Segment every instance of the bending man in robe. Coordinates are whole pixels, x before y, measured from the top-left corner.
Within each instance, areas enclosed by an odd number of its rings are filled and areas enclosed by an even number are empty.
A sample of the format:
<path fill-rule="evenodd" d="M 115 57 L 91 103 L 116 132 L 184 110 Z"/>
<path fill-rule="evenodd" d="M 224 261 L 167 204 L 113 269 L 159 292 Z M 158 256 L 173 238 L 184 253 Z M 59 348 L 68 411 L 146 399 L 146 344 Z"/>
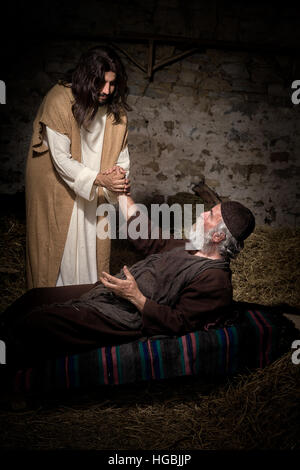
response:
<path fill-rule="evenodd" d="M 229 201 L 217 205 L 210 210 L 203 213 L 204 243 L 201 249 L 186 249 L 186 239 L 165 239 L 161 236 L 157 239 L 130 239 L 135 248 L 143 253 L 146 257 L 129 268 L 125 267 L 115 277 L 104 271 L 99 281 L 92 285 L 33 289 L 13 304 L 4 314 L 0 331 L 0 337 L 4 339 L 7 346 L 7 357 L 8 365 L 25 361 L 29 364 L 42 358 L 80 352 L 106 345 L 114 345 L 132 341 L 142 337 L 158 335 L 179 336 L 195 330 L 221 327 L 232 316 L 232 291 L 230 259 L 235 257 L 243 247 L 243 242 L 253 231 L 255 224 L 253 213 L 239 202 Z M 119 204 L 129 224 L 136 216 L 132 214 L 136 205 L 129 195 L 118 195 Z M 152 226 L 149 219 L 148 227 Z"/>
<path fill-rule="evenodd" d="M 97 220 L 96 213 L 98 205 L 107 201 L 111 203 L 117 202 L 115 194 L 128 192 L 129 155 L 127 144 L 127 119 L 126 110 L 130 109 L 126 102 L 127 94 L 127 76 L 121 61 L 112 49 L 105 47 L 95 47 L 83 54 L 74 70 L 67 73 L 65 80 L 59 82 L 46 95 L 37 113 L 33 127 L 33 134 L 27 161 L 26 174 L 26 207 L 27 229 L 26 262 L 27 284 L 28 288 L 95 283 L 103 270 L 109 271 L 110 249 L 110 239 L 102 240 L 96 237 Z M 112 168 L 117 163 L 121 171 L 104 174 L 104 170 Z"/>

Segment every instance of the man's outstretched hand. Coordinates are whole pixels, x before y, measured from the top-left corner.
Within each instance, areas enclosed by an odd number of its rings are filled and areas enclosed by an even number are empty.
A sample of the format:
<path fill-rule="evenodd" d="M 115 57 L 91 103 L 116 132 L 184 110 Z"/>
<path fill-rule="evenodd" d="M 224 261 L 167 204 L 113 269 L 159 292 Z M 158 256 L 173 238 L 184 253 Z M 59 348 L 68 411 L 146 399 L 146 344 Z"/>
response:
<path fill-rule="evenodd" d="M 132 303 L 137 307 L 139 311 L 142 311 L 146 301 L 146 298 L 139 289 L 137 284 L 134 278 L 126 266 L 124 266 L 123 271 L 126 277 L 125 280 L 120 279 L 105 272 L 102 272 L 102 276 L 100 277 L 100 281 L 112 292 L 116 295 L 128 300 Z"/>

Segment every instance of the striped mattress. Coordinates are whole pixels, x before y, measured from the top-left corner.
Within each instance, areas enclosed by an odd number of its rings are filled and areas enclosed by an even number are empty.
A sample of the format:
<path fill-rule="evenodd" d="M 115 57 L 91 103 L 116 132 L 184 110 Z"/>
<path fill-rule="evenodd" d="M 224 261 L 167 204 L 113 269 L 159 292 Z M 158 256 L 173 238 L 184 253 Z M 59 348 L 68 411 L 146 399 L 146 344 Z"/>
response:
<path fill-rule="evenodd" d="M 64 356 L 46 361 L 34 368 L 19 370 L 14 377 L 14 390 L 26 393 L 46 393 L 59 390 L 67 390 L 93 387 L 101 385 L 117 385 L 149 380 L 165 379 L 183 376 L 200 376 L 204 378 L 217 378 L 234 375 L 253 368 L 262 368 L 269 364 L 289 349 L 298 332 L 290 321 L 282 315 L 272 313 L 260 307 L 254 309 L 248 308 L 239 314 L 239 319 L 233 324 L 223 328 L 192 332 L 180 337 L 156 337 L 138 340 L 127 344 L 107 346 L 83 353 Z"/>

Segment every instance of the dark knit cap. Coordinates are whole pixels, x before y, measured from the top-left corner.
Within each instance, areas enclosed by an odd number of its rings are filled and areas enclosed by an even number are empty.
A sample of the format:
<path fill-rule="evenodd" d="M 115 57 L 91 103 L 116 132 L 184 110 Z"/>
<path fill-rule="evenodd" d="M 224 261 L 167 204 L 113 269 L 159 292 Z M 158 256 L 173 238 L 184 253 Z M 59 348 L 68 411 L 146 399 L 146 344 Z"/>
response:
<path fill-rule="evenodd" d="M 251 211 L 240 203 L 236 201 L 227 201 L 221 203 L 221 213 L 225 224 L 231 233 L 238 241 L 242 241 L 246 239 L 253 231 L 255 227 L 255 220 L 254 216 Z"/>

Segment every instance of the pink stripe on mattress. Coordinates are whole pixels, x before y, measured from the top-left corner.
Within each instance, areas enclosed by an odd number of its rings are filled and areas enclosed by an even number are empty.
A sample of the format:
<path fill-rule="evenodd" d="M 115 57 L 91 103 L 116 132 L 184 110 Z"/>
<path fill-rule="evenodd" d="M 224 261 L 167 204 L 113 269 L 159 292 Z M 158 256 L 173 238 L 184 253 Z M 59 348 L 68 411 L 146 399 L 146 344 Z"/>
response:
<path fill-rule="evenodd" d="M 186 336 L 183 336 L 182 339 L 183 349 L 184 355 L 184 359 L 185 365 L 186 375 L 191 375 L 192 373 L 189 362 L 188 350 L 187 347 L 187 341 Z"/>
<path fill-rule="evenodd" d="M 226 340 L 226 369 L 228 372 L 229 364 L 229 351 L 230 345 L 229 340 L 229 336 L 226 328 L 223 329 L 223 330 L 225 334 Z"/>
<path fill-rule="evenodd" d="M 263 359 L 262 352 L 263 348 L 262 348 L 263 330 L 263 328 L 259 323 L 255 317 L 255 316 L 252 311 L 249 310 L 249 313 L 255 322 L 259 330 L 260 334 L 260 367 L 262 367 L 263 363 Z"/>
<path fill-rule="evenodd" d="M 114 382 L 115 384 L 119 384 L 118 370 L 117 363 L 116 346 L 114 346 L 113 348 L 112 346 L 111 352 L 112 356 L 113 368 Z"/>
<path fill-rule="evenodd" d="M 260 313 L 259 311 L 255 311 L 255 312 L 261 319 L 268 329 L 269 334 L 268 337 L 268 345 L 266 350 L 265 355 L 266 364 L 269 364 L 270 360 L 270 353 L 272 341 L 272 330 L 271 326 L 266 320 Z"/>
<path fill-rule="evenodd" d="M 105 351 L 105 347 L 101 348 L 102 359 L 103 367 L 104 383 L 107 384 L 109 383 L 108 378 L 107 362 L 106 357 Z"/>
<path fill-rule="evenodd" d="M 154 369 L 153 358 L 151 344 L 150 340 L 147 341 L 147 342 L 149 354 L 150 357 L 151 369 L 152 378 L 154 379 L 155 377 L 155 373 Z"/>

